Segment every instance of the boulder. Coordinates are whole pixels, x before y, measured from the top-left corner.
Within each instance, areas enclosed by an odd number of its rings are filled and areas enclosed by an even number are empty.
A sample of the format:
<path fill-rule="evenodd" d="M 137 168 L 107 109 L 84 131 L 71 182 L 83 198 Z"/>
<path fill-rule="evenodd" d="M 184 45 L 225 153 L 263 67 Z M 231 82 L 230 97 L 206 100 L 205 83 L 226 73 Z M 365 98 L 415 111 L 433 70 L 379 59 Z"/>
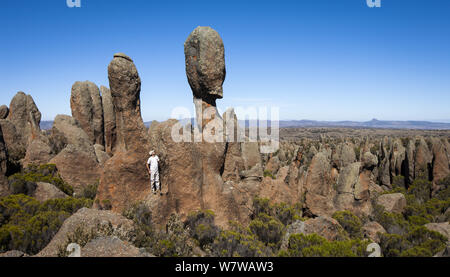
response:
<path fill-rule="evenodd" d="M 6 119 L 9 113 L 9 109 L 8 106 L 4 105 L 1 105 L 0 108 L 0 119 Z"/>
<path fill-rule="evenodd" d="M 116 133 L 115 152 L 120 151 L 124 152 L 142 149 L 144 146 L 148 145 L 147 130 L 142 120 L 141 115 L 140 99 L 141 81 L 137 70 L 131 58 L 121 53 L 116 53 L 108 68 L 108 74 L 110 89 L 116 120 Z"/>
<path fill-rule="evenodd" d="M 8 153 L 8 160 L 12 162 L 19 163 L 25 156 L 26 151 L 27 143 L 25 143 L 22 137 L 15 127 L 14 123 L 9 120 L 4 120 L 0 119 L 0 127 L 2 131 L 4 144 L 6 148 L 6 152 Z"/>
<path fill-rule="evenodd" d="M 105 151 L 110 155 L 113 153 L 115 145 L 116 139 L 116 118 L 114 108 L 113 101 L 110 89 L 109 89 L 101 85 L 100 89 L 102 97 L 103 110 L 104 124 L 105 146 Z"/>
<path fill-rule="evenodd" d="M 216 99 L 221 99 L 223 96 L 223 90 L 222 86 L 225 79 L 226 72 L 225 67 L 224 47 L 223 42 L 220 36 L 216 31 L 209 27 L 201 27 L 199 26 L 190 34 L 184 44 L 186 72 L 189 84 L 192 90 L 196 109 L 196 117 L 198 126 L 200 130 L 204 129 L 207 123 L 215 119 L 221 119 L 216 107 Z"/>
<path fill-rule="evenodd" d="M 385 211 L 393 213 L 402 213 L 407 205 L 405 196 L 401 193 L 392 193 L 390 194 L 384 194 L 379 196 L 377 200 L 377 204 L 383 206 L 385 210 Z"/>
<path fill-rule="evenodd" d="M 97 183 L 100 178 L 101 172 L 100 167 L 97 161 L 94 152 L 94 156 L 90 153 L 82 150 L 73 144 L 69 144 L 57 155 L 53 159 L 49 160 L 51 164 L 55 164 L 62 179 L 74 188 L 75 193 L 78 194 L 82 191 L 85 186 Z"/>
<path fill-rule="evenodd" d="M 143 250 L 138 248 L 126 241 L 121 240 L 117 237 L 113 236 L 114 237 L 100 237 L 92 240 L 87 243 L 81 250 L 81 257 L 155 257 L 147 253 Z"/>
<path fill-rule="evenodd" d="M 42 257 L 57 257 L 60 250 L 65 249 L 69 243 L 77 243 L 77 241 L 73 241 L 74 233 L 77 233 L 78 236 L 82 235 L 98 237 L 105 236 L 115 236 L 126 242 L 133 242 L 136 238 L 137 231 L 132 220 L 127 219 L 120 215 L 110 211 L 98 210 L 86 208 L 83 208 L 79 210 L 65 221 L 58 232 L 47 246 L 35 256 Z"/>
<path fill-rule="evenodd" d="M 45 139 L 42 135 L 41 137 L 34 140 L 29 144 L 27 148 L 25 157 L 23 161 L 23 166 L 27 168 L 30 164 L 34 164 L 38 165 L 42 164 L 46 164 L 55 156 L 52 149 L 49 144 L 48 141 L 49 140 L 45 141 Z"/>
<path fill-rule="evenodd" d="M 105 151 L 105 147 L 101 145 L 97 144 L 94 145 L 95 152 L 98 162 L 100 166 L 103 166 L 104 164 L 110 157 Z"/>
<path fill-rule="evenodd" d="M 286 232 L 283 238 L 282 243 L 282 248 L 288 247 L 289 237 L 294 234 L 302 234 L 307 235 L 316 234 L 325 238 L 330 241 L 338 240 L 345 237 L 345 232 L 341 225 L 338 222 L 338 221 L 330 217 L 325 216 L 322 216 L 304 221 L 297 220 L 287 227 Z"/>
<path fill-rule="evenodd" d="M 72 87 L 70 101 L 72 116 L 79 122 L 81 127 L 89 137 L 92 144 L 97 144 L 104 145 L 103 107 L 99 89 L 94 83 L 88 81 L 82 82 L 76 81 Z"/>
<path fill-rule="evenodd" d="M 378 157 L 370 152 L 365 152 L 363 155 L 361 160 L 363 168 L 371 170 L 371 169 L 375 168 L 378 164 Z"/>
<path fill-rule="evenodd" d="M 364 237 L 365 238 L 372 240 L 373 242 L 380 243 L 380 235 L 378 234 L 386 233 L 386 230 L 377 222 L 371 221 L 373 222 L 367 222 L 367 223 L 363 225 L 362 230 Z"/>
<path fill-rule="evenodd" d="M 52 129 L 52 132 L 57 134 L 61 140 L 64 140 L 64 144 L 72 145 L 80 151 L 84 152 L 94 160 L 96 160 L 95 150 L 91 141 L 91 140 L 83 129 L 82 129 L 77 120 L 70 116 L 64 115 L 57 115 L 55 118 Z"/>
<path fill-rule="evenodd" d="M 57 199 L 69 197 L 67 195 L 52 184 L 47 183 L 43 182 L 38 182 L 35 190 L 32 196 L 33 197 L 37 200 L 41 202 L 44 202 L 51 199 Z"/>
<path fill-rule="evenodd" d="M 29 256 L 25 253 L 17 250 L 12 250 L 4 253 L 0 253 L 0 258 L 18 258 L 25 257 Z"/>
<path fill-rule="evenodd" d="M 447 238 L 450 243 L 450 223 L 448 222 L 445 222 L 441 223 L 431 223 L 425 224 L 425 227 L 430 230 L 433 231 L 435 231 L 447 237 Z"/>

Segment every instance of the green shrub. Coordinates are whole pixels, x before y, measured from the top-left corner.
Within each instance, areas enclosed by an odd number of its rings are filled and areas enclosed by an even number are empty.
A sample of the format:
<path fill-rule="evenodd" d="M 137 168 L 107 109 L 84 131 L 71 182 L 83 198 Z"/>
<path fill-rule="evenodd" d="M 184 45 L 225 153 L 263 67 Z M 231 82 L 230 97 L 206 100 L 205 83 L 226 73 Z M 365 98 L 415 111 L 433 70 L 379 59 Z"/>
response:
<path fill-rule="evenodd" d="M 339 223 L 350 236 L 352 238 L 359 238 L 361 239 L 363 237 L 361 228 L 363 224 L 359 218 L 349 211 L 339 211 L 334 213 L 332 217 L 338 221 Z"/>
<path fill-rule="evenodd" d="M 259 214 L 264 214 L 275 217 L 277 219 L 285 225 L 289 225 L 293 222 L 302 218 L 302 207 L 300 203 L 294 204 L 296 205 L 291 206 L 285 203 L 271 204 L 269 199 L 256 197 L 253 200 L 253 211 L 251 217 L 253 219 L 257 218 Z"/>
<path fill-rule="evenodd" d="M 264 213 L 260 213 L 257 218 L 251 221 L 249 227 L 252 233 L 256 235 L 258 239 L 268 245 L 268 244 L 277 245 L 281 240 L 283 236 L 285 228 L 283 224 L 277 219 Z"/>
<path fill-rule="evenodd" d="M 88 185 L 83 188 L 81 195 L 82 198 L 85 198 L 94 200 L 97 194 L 97 190 L 98 190 L 99 183 L 97 182 L 98 183 Z"/>
<path fill-rule="evenodd" d="M 70 214 L 72 214 L 84 207 L 91 208 L 94 202 L 90 199 L 81 198 L 65 197 L 67 198 L 57 199 L 51 199 L 44 202 L 40 205 L 39 210 L 42 211 L 64 211 Z"/>
<path fill-rule="evenodd" d="M 49 183 L 55 185 L 59 189 L 71 197 L 73 194 L 73 188 L 62 180 L 58 173 L 55 164 L 39 165 L 30 165 L 20 173 L 16 173 L 8 178 L 11 190 L 15 193 L 21 193 L 30 195 L 35 191 L 27 188 L 34 183 L 41 182 Z"/>
<path fill-rule="evenodd" d="M 188 228 L 191 237 L 198 241 L 201 248 L 203 248 L 207 245 L 213 243 L 219 232 L 218 227 L 214 223 L 214 213 L 209 210 L 202 210 L 204 211 L 191 212 L 188 216 L 184 224 L 185 228 Z"/>
<path fill-rule="evenodd" d="M 409 231 L 410 225 L 408 221 L 400 214 L 386 212 L 382 206 L 376 204 L 372 207 L 374 208 L 373 217 L 374 221 L 379 222 L 388 233 L 399 234 L 399 235 L 407 233 Z"/>
<path fill-rule="evenodd" d="M 21 194 L 17 194 L 2 198 L 0 198 L 0 231 L 0 252 L 12 250 L 19 250 L 32 255 L 37 253 L 47 245 L 60 228 L 65 219 L 82 207 L 90 207 L 92 204 L 92 200 L 86 199 L 77 199 L 69 197 L 64 199 L 57 199 L 51 200 L 41 203 L 32 197 Z"/>
<path fill-rule="evenodd" d="M 269 248 L 265 246 L 263 242 L 257 240 L 255 235 L 250 234 L 248 230 L 245 230 L 241 227 L 230 230 L 222 230 L 212 246 L 212 255 L 218 257 L 257 257 L 272 256 L 273 254 Z M 238 224 L 235 225 L 239 226 Z"/>
<path fill-rule="evenodd" d="M 272 211 L 273 216 L 277 218 L 281 223 L 286 226 L 292 223 L 297 220 L 301 220 L 302 218 L 302 206 L 300 203 L 294 204 L 296 205 L 291 206 L 285 203 L 274 204 Z"/>
<path fill-rule="evenodd" d="M 334 241 L 329 241 L 322 237 L 316 234 L 305 235 L 303 234 L 294 234 L 290 236 L 287 252 L 283 252 L 280 254 L 292 257 L 362 257 L 366 256 L 366 249 L 369 242 L 367 241 L 356 240 Z"/>
<path fill-rule="evenodd" d="M 414 196 L 415 201 L 419 203 L 424 203 L 429 200 L 431 199 L 432 184 L 430 181 L 423 179 L 415 179 L 407 191 L 407 194 Z"/>
<path fill-rule="evenodd" d="M 408 233 L 404 235 L 390 234 L 386 233 L 380 235 L 380 244 L 384 257 L 417 256 L 432 256 L 445 248 L 447 240 L 447 238 L 437 232 L 429 230 L 426 227 L 420 226 L 415 228 Z"/>
<path fill-rule="evenodd" d="M 264 170 L 263 175 L 265 177 L 269 177 L 273 179 L 277 179 L 276 178 L 270 170 Z"/>

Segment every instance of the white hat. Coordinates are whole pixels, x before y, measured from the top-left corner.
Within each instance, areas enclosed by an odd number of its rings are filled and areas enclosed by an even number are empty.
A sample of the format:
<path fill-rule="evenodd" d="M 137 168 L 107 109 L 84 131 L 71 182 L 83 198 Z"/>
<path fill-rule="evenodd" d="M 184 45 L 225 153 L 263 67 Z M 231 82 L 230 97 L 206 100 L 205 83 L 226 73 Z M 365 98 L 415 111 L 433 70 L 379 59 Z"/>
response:
<path fill-rule="evenodd" d="M 152 150 L 148 153 L 151 155 L 155 154 L 155 152 L 156 151 Z"/>

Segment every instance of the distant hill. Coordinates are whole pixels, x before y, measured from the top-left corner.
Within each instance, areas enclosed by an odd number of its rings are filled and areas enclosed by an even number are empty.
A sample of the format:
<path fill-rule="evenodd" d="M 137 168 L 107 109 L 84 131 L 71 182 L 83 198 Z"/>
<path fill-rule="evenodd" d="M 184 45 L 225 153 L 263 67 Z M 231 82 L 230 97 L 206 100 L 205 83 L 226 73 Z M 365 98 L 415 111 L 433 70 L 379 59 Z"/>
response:
<path fill-rule="evenodd" d="M 450 130 L 450 123 L 444 123 L 424 121 L 385 121 L 374 119 L 364 122 L 352 121 L 326 121 L 304 120 L 283 120 L 279 122 L 279 128 L 291 128 L 314 127 L 337 127 L 360 128 L 396 129 L 409 129 L 432 130 Z M 53 121 L 41 121 L 41 129 L 46 130 L 51 129 Z M 247 127 L 250 126 L 257 126 L 257 121 L 252 120 L 240 121 L 239 122 L 240 126 L 243 126 L 245 121 Z M 144 123 L 146 127 L 150 127 L 151 121 L 149 121 Z M 269 127 L 271 122 L 267 122 Z M 193 118 L 190 122 L 194 123 Z M 184 121 L 186 122 L 190 119 L 186 119 Z"/>

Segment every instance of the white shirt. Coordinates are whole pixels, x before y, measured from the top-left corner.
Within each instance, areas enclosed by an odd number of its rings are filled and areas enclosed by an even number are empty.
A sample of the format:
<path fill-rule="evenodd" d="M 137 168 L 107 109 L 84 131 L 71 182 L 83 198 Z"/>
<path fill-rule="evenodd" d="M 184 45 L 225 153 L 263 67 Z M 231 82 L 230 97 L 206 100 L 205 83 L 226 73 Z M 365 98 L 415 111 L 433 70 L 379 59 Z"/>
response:
<path fill-rule="evenodd" d="M 153 155 L 155 156 L 152 156 L 148 159 L 147 164 L 151 165 L 150 166 L 150 171 L 155 172 L 158 170 L 158 165 L 159 159 L 157 155 Z"/>

